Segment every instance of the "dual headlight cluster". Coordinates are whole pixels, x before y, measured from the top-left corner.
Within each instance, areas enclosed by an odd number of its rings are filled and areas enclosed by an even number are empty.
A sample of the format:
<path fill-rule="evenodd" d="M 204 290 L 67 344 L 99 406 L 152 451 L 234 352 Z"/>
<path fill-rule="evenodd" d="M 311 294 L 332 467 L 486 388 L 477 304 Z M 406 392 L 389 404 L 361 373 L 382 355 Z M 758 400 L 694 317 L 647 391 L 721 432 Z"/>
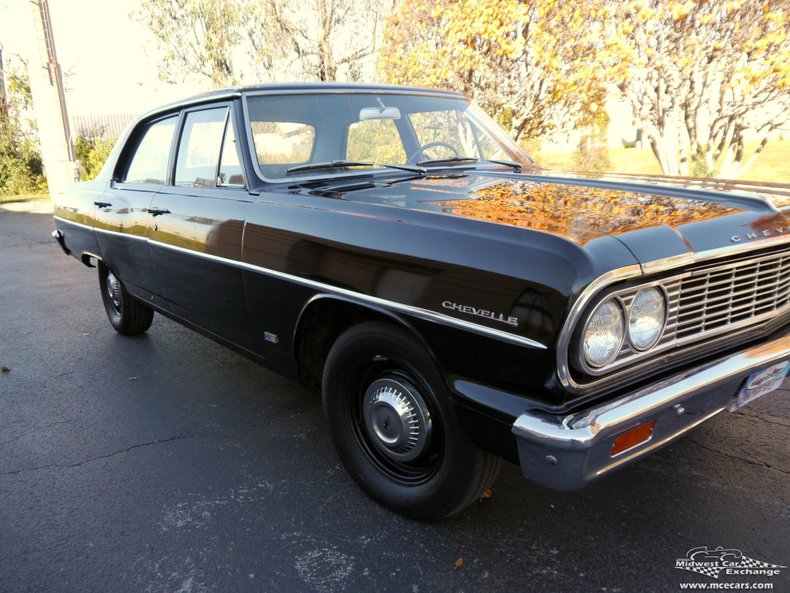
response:
<path fill-rule="evenodd" d="M 667 316 L 667 305 L 664 292 L 655 286 L 639 290 L 628 304 L 618 296 L 612 296 L 599 303 L 585 324 L 582 334 L 582 353 L 586 364 L 593 368 L 601 368 L 611 363 L 621 351 L 626 340 L 634 350 L 642 352 L 650 349 L 658 342 L 665 328 Z"/>

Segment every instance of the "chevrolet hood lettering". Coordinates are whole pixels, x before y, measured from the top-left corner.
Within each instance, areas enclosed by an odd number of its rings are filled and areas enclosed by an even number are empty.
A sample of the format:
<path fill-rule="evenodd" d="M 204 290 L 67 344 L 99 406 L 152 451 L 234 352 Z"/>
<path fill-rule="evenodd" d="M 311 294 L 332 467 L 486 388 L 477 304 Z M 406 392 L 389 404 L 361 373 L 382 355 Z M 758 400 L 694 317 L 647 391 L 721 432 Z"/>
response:
<path fill-rule="evenodd" d="M 748 232 L 750 233 L 732 235 L 730 239 L 732 243 L 739 243 L 743 241 L 748 241 L 778 236 L 783 234 L 790 233 L 790 226 L 778 226 L 771 229 L 766 229 L 756 232 Z"/>

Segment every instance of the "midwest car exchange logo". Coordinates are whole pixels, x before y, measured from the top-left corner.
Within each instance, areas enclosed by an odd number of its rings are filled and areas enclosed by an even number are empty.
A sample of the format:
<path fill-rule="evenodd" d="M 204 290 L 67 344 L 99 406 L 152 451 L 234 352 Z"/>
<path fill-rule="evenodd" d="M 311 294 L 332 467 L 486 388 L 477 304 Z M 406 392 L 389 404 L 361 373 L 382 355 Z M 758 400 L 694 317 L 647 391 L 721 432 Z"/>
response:
<path fill-rule="evenodd" d="M 703 546 L 690 549 L 687 553 L 685 558 L 676 559 L 675 568 L 694 572 L 718 579 L 722 572 L 728 576 L 749 576 L 753 575 L 766 576 L 775 576 L 788 567 L 757 560 L 746 556 L 738 549 L 726 549 L 719 547 L 713 549 Z"/>

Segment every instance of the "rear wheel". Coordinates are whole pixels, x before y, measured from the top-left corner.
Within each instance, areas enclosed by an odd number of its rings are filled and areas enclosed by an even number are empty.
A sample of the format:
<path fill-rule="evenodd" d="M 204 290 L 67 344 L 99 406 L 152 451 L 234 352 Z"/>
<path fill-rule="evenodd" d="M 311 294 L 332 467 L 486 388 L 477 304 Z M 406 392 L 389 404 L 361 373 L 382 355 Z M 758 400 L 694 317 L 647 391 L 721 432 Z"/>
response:
<path fill-rule="evenodd" d="M 116 331 L 124 335 L 137 335 L 145 332 L 152 324 L 154 311 L 130 295 L 120 280 L 108 266 L 100 262 L 98 268 L 99 282 L 102 299 L 109 321 Z"/>
<path fill-rule="evenodd" d="M 328 355 L 323 378 L 323 402 L 333 441 L 341 460 L 352 477 L 367 494 L 384 506 L 403 515 L 419 519 L 437 519 L 456 513 L 479 498 L 495 479 L 500 465 L 499 459 L 475 446 L 462 430 L 453 412 L 441 377 L 427 353 L 418 341 L 405 331 L 385 323 L 369 322 L 351 328 L 338 338 Z"/>

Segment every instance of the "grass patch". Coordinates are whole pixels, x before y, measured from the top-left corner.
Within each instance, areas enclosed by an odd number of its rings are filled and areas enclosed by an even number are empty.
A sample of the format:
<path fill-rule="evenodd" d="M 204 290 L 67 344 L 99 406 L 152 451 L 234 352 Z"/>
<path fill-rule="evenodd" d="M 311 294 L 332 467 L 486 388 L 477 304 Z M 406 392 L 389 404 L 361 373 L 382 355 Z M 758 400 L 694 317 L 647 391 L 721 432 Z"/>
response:
<path fill-rule="evenodd" d="M 0 195 L 0 204 L 23 202 L 41 200 L 49 200 L 49 195 L 45 193 L 40 193 L 38 194 L 7 195 Z"/>
<path fill-rule="evenodd" d="M 744 180 L 790 183 L 790 139 L 770 141 L 754 163 L 740 178 Z M 661 174 L 660 166 L 649 148 L 629 149 L 618 147 L 610 147 L 608 151 L 611 164 L 610 172 L 637 174 Z M 540 149 L 537 160 L 540 165 L 546 168 L 569 171 L 573 169 L 573 158 L 574 154 L 572 150 L 560 150 L 544 144 Z M 758 143 L 754 142 L 746 144 L 747 155 L 751 153 Z"/>

